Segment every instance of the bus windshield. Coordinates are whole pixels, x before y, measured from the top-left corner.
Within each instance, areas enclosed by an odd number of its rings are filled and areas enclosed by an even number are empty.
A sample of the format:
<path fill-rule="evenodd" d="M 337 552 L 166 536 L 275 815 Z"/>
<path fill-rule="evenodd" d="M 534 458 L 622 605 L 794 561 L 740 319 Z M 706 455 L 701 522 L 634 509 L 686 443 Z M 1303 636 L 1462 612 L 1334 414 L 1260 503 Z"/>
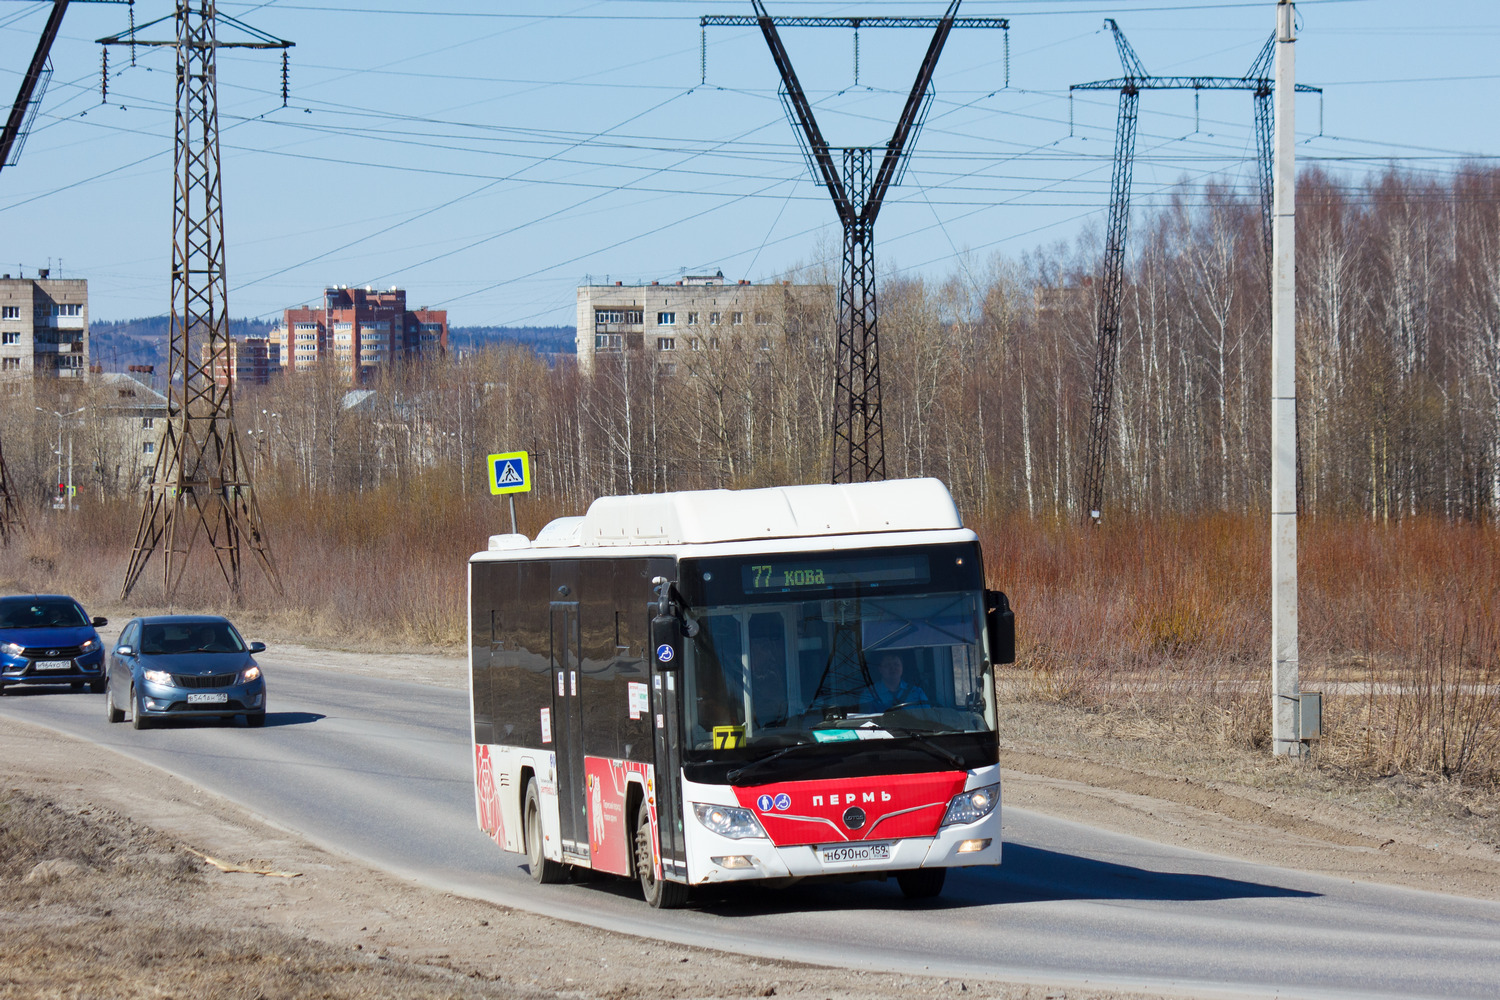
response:
<path fill-rule="evenodd" d="M 993 731 L 995 727 L 994 689 L 982 642 L 983 613 L 977 552 L 970 546 L 948 546 L 929 549 L 703 560 L 690 567 L 699 573 L 688 592 L 705 599 L 687 610 L 698 631 L 685 644 L 685 749 L 696 751 Z"/>

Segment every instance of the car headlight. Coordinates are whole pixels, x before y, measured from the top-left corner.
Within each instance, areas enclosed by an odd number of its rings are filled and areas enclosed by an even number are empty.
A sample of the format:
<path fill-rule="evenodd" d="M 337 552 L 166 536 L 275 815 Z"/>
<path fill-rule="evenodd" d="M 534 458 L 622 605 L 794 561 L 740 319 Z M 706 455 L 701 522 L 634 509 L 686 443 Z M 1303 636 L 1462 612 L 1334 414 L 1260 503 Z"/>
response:
<path fill-rule="evenodd" d="M 172 686 L 176 686 L 172 676 L 169 672 L 161 670 L 145 670 L 142 677 L 148 682 L 161 685 Z"/>
<path fill-rule="evenodd" d="M 16 643 L 8 642 L 0 645 L 0 654 L 11 655 L 21 655 L 25 648 Z"/>
<path fill-rule="evenodd" d="M 961 793 L 951 800 L 941 826 L 972 823 L 990 814 L 994 809 L 999 800 L 999 783 Z"/>
<path fill-rule="evenodd" d="M 694 802 L 693 808 L 699 822 L 710 831 L 730 839 L 763 838 L 767 836 L 758 820 L 750 810 L 739 807 Z"/>
<path fill-rule="evenodd" d="M 92 652 L 100 648 L 101 644 L 100 640 L 96 638 L 92 638 L 85 641 L 80 647 L 80 654 L 86 654 Z"/>
<path fill-rule="evenodd" d="M 253 665 L 243 670 L 239 679 L 239 683 L 248 683 L 258 679 L 261 675 L 260 667 Z"/>

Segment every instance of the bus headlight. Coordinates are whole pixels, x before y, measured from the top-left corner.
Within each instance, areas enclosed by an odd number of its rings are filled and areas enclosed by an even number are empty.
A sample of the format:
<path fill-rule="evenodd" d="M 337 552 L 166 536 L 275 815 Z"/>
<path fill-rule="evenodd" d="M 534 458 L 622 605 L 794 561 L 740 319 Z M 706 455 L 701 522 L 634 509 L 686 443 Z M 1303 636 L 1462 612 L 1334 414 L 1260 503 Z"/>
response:
<path fill-rule="evenodd" d="M 950 802 L 942 824 L 944 826 L 972 823 L 990 814 L 994 809 L 999 800 L 999 783 L 964 792 L 954 797 Z"/>
<path fill-rule="evenodd" d="M 765 838 L 766 834 L 758 820 L 750 810 L 739 807 L 700 803 L 692 803 L 694 812 L 699 822 L 710 831 L 730 839 Z"/>

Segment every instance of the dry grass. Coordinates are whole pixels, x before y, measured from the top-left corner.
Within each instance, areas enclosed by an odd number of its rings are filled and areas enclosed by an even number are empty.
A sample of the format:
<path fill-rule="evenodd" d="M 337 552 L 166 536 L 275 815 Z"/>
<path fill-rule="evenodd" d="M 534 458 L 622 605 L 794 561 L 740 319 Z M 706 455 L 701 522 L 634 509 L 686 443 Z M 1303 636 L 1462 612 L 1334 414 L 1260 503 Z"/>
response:
<path fill-rule="evenodd" d="M 335 641 L 356 641 L 377 632 L 386 643 L 411 648 L 459 648 L 465 627 L 465 562 L 493 532 L 509 529 L 507 512 L 502 529 L 499 504 L 454 497 L 453 485 L 438 473 L 400 488 L 396 485 L 336 499 L 301 494 L 259 499 L 272 557 L 285 594 L 278 596 L 247 548 L 243 551 L 242 599 L 236 603 L 225 590 L 222 573 L 200 538 L 172 604 L 177 610 L 232 613 L 270 624 L 282 634 L 303 634 Z M 34 519 L 28 532 L 0 554 L 0 589 L 12 591 L 44 590 L 73 593 L 88 607 L 116 607 L 140 516 L 139 505 L 117 502 L 91 505 L 75 514 Z M 155 553 L 128 601 L 129 609 L 165 608 L 162 554 Z M 533 532 L 541 525 L 522 521 Z"/>
<path fill-rule="evenodd" d="M 1139 717 L 1155 728 L 1189 731 L 1245 749 L 1263 750 L 1269 742 L 1269 531 L 1265 521 L 1217 516 L 1192 519 L 1118 523 L 1099 529 L 1021 521 L 985 525 L 981 530 L 992 583 L 1012 594 L 1022 634 L 1012 684 L 1024 697 Z M 1500 788 L 1500 530 L 1414 518 L 1395 524 L 1304 522 L 1299 540 L 1300 671 L 1303 690 L 1325 690 L 1324 738 L 1317 751 L 1324 760 L 1361 775 L 1402 774 Z"/>
<path fill-rule="evenodd" d="M 1020 622 L 1020 660 L 1010 679 L 1026 698 L 1125 713 L 1210 736 L 1242 751 L 1262 751 L 1269 741 L 1269 534 L 1264 518 L 1208 517 L 1119 522 L 1097 529 L 1019 519 L 980 522 L 991 582 L 1011 594 Z M 1468 784 L 1500 787 L 1500 529 L 1413 518 L 1395 524 L 1304 520 L 1299 541 L 1301 687 L 1326 692 L 1322 757 L 1359 774 L 1433 776 Z M 247 555 L 242 603 L 229 601 L 216 565 L 200 547 L 178 592 L 177 609 L 231 612 L 266 634 L 356 645 L 375 639 L 384 648 L 459 650 L 465 639 L 465 560 L 510 523 L 503 499 L 463 495 L 451 473 L 437 472 L 339 499 L 297 493 L 260 499 L 285 596 L 279 598 Z M 103 503 L 71 515 L 36 519 L 29 533 L 0 553 L 0 591 L 55 590 L 74 593 L 89 607 L 115 607 L 140 511 L 135 505 Z M 125 611 L 163 607 L 159 553 Z M 518 505 L 521 530 L 532 535 L 558 511 L 543 498 L 527 496 Z"/>

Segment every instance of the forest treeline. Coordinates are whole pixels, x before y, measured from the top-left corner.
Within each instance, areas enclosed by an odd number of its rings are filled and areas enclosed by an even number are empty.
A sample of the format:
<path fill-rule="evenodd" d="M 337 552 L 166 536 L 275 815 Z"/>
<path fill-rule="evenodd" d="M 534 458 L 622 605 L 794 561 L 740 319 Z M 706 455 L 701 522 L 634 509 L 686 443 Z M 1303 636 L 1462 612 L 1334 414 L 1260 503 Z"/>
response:
<path fill-rule="evenodd" d="M 483 457 L 493 451 L 531 450 L 539 502 L 558 511 L 581 512 L 595 496 L 616 493 L 826 481 L 829 476 L 835 320 L 832 301 L 817 315 L 779 316 L 772 336 L 723 337 L 715 351 L 629 352 L 582 375 L 574 359 L 509 345 L 408 368 L 369 386 L 355 406 L 335 372 L 316 372 L 236 391 L 236 417 L 259 491 L 328 495 L 415 484 L 439 470 L 467 495 L 486 496 Z M 1311 514 L 1393 519 L 1418 514 L 1490 522 L 1500 510 L 1500 170 L 1470 165 L 1444 175 L 1393 170 L 1358 183 L 1316 170 L 1303 173 L 1298 192 L 1298 371 L 1301 510 Z M 943 281 L 887 275 L 880 285 L 880 356 L 887 476 L 930 475 L 946 480 L 966 514 L 1070 519 L 1080 512 L 1096 341 L 1098 242 L 1087 237 L 1013 258 L 963 259 Z M 1268 499 L 1269 327 L 1267 267 L 1257 200 L 1210 184 L 1179 188 L 1167 204 L 1137 213 L 1129 245 L 1106 486 L 1106 516 L 1262 512 Z M 53 476 L 54 420 L 13 402 L 3 440 L 17 482 L 49 484 Z M 103 432 L 74 473 L 82 495 L 130 491 L 129 462 L 110 462 Z M 801 269 L 788 278 L 836 284 L 837 274 L 826 266 Z"/>

